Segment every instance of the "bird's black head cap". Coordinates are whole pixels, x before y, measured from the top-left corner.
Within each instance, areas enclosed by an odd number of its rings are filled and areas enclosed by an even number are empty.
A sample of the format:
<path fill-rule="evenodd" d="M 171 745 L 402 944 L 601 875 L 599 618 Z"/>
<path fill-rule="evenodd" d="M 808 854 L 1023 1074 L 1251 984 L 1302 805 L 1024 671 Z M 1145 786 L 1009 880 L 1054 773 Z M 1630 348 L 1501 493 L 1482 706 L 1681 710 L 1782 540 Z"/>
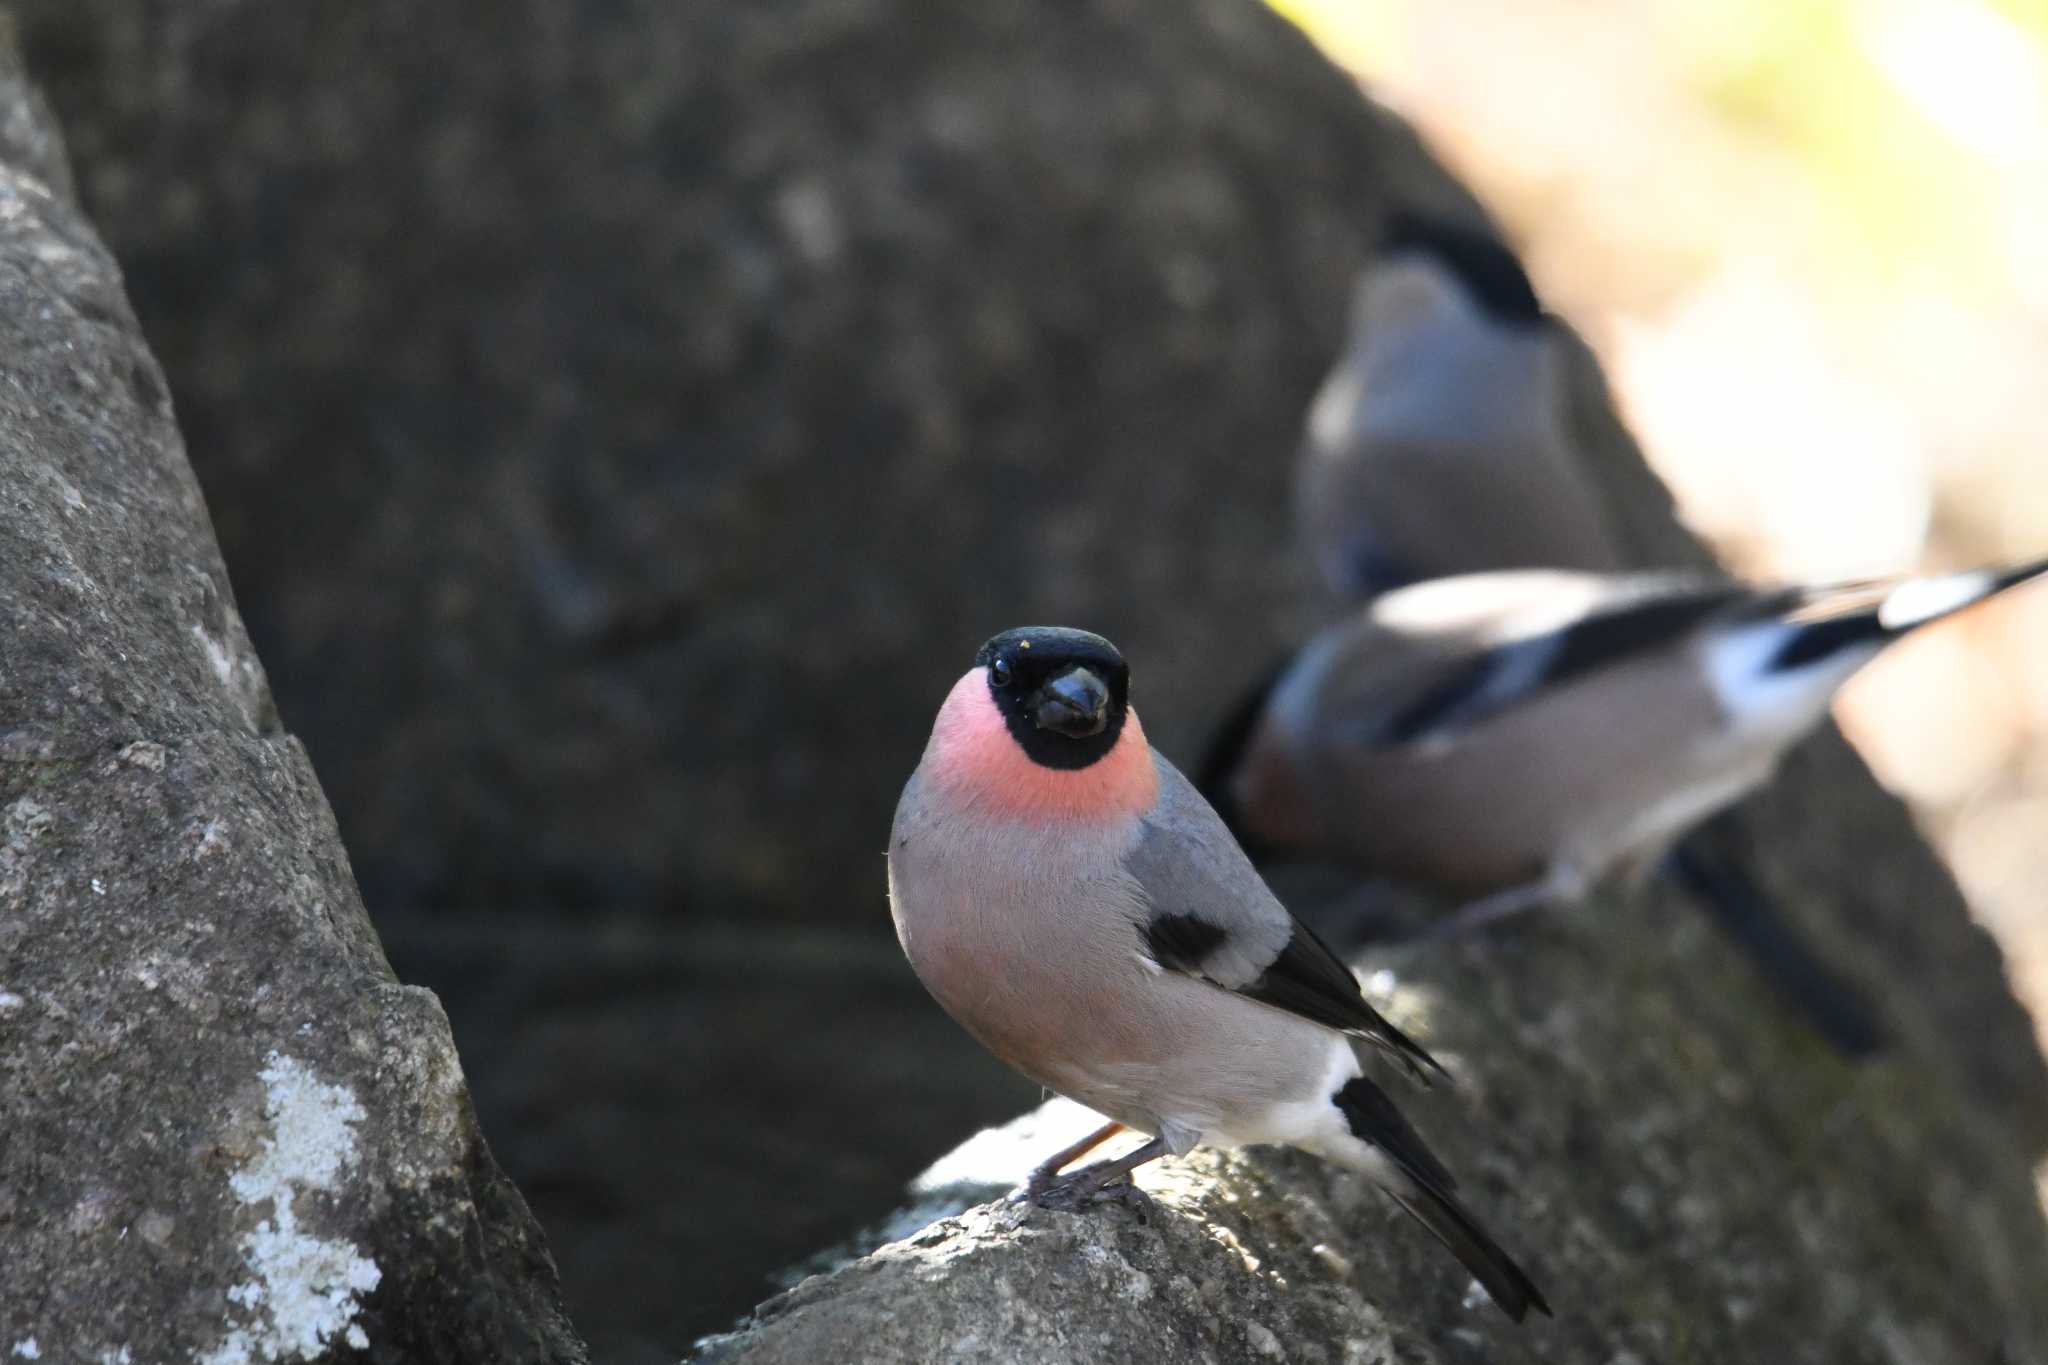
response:
<path fill-rule="evenodd" d="M 1487 315 L 1506 325 L 1522 327 L 1546 326 L 1548 319 L 1526 273 L 1512 251 L 1490 232 L 1463 223 L 1405 210 L 1389 215 L 1380 242 L 1380 255 L 1390 259 L 1408 255 L 1429 259 L 1450 272 Z"/>
<path fill-rule="evenodd" d="M 1128 708 L 1129 668 L 1112 642 L 1089 632 L 1059 627 L 1024 627 L 1003 632 L 982 645 L 974 664 L 987 670 L 989 691 L 1010 733 L 1032 760 L 1046 767 L 1072 771 L 1090 766 L 1112 750 L 1121 734 Z"/>

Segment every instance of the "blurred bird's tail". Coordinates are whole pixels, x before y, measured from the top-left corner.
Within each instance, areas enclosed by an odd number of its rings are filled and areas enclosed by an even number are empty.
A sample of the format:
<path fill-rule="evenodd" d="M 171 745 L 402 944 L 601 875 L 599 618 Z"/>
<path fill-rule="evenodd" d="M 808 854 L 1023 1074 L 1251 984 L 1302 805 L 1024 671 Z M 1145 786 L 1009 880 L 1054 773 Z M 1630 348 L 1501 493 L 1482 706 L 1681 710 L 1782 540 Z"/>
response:
<path fill-rule="evenodd" d="M 1666 863 L 1679 881 L 1755 964 L 1768 984 L 1846 1059 L 1860 1060 L 1885 1050 L 1890 1034 L 1876 1009 L 1850 981 L 1830 967 L 1800 933 L 1786 910 L 1772 901 L 1739 862 L 1715 854 L 1702 831 L 1676 845 Z"/>
<path fill-rule="evenodd" d="M 1445 1245 L 1484 1289 L 1498 1307 L 1517 1323 L 1523 1320 L 1531 1307 L 1549 1317 L 1553 1313 L 1542 1293 L 1520 1266 L 1485 1232 L 1451 1192 L 1456 1183 L 1382 1091 L 1367 1078 L 1355 1078 L 1332 1097 L 1354 1135 L 1381 1160 L 1363 1166 L 1401 1206 Z"/>
<path fill-rule="evenodd" d="M 1788 632 L 1769 663 L 1772 672 L 1788 672 L 1833 659 L 1852 649 L 1871 650 L 1924 625 L 1937 621 L 2021 584 L 2048 574 L 2048 557 L 2004 569 L 1987 568 L 1912 579 L 1889 585 L 1857 585 L 1796 591 L 1786 606 Z"/>
<path fill-rule="evenodd" d="M 1245 819 L 1231 788 L 1273 690 L 1293 660 L 1285 658 L 1271 667 L 1224 715 L 1209 739 L 1195 772 L 1196 785 L 1251 857 L 1260 862 L 1268 852 L 1246 827 Z"/>

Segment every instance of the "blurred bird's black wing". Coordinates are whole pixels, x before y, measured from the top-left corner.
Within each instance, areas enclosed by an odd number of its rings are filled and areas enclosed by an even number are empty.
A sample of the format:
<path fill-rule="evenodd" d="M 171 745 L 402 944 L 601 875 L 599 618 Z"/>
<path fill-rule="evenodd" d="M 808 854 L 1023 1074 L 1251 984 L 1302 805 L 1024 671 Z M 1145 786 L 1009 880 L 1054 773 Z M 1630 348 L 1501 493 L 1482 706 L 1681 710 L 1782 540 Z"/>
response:
<path fill-rule="evenodd" d="M 1787 594 L 1764 594 L 1732 582 L 1647 574 L 1639 579 L 1615 578 L 1612 598 L 1561 626 L 1486 648 L 1443 668 L 1435 682 L 1378 720 L 1367 741 L 1374 747 L 1392 747 L 1454 736 L 1550 690 L 1597 671 L 1670 647 L 1714 617 L 1761 618 L 1780 610 L 1792 600 Z"/>
<path fill-rule="evenodd" d="M 1384 596 L 1372 607 L 1392 628 L 1427 640 L 1496 639 L 1502 642 L 1439 656 L 1432 675 L 1397 704 L 1373 710 L 1356 739 L 1365 748 L 1381 748 L 1449 740 L 1544 693 L 1591 674 L 1674 646 L 1701 630 L 1773 625 L 1781 634 L 1776 651 L 1758 662 L 1761 672 L 1787 673 L 1827 665 L 1848 651 L 1862 652 L 2048 572 L 2048 559 L 1997 569 L 1983 569 L 1925 578 L 1762 589 L 1720 578 L 1689 574 L 1547 575 L 1560 581 L 1555 591 L 1595 589 L 1591 605 L 1561 625 L 1555 622 L 1556 602 L 1531 593 L 1532 575 L 1518 570 L 1438 580 Z M 1515 629 L 1519 617 L 1533 623 L 1526 632 Z"/>

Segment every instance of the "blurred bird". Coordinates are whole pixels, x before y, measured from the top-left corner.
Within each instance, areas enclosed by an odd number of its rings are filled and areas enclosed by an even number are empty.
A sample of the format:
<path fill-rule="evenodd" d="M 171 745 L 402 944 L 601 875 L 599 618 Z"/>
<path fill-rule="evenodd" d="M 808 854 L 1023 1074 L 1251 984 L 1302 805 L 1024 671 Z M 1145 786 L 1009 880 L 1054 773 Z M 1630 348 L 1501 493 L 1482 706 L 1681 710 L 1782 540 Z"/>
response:
<path fill-rule="evenodd" d="M 1348 343 L 1314 400 L 1296 470 L 1295 502 L 1298 532 L 1330 589 L 1350 600 L 1427 578 L 1484 570 L 1542 566 L 1605 572 L 1623 568 L 1596 491 L 1576 453 L 1567 422 L 1568 343 L 1507 247 L 1479 231 L 1445 221 L 1400 214 L 1391 221 L 1376 258 L 1354 285 Z"/>
<path fill-rule="evenodd" d="M 1362 273 L 1354 294 L 1349 351 L 1334 365 L 1312 412 L 1296 472 L 1297 525 L 1331 589 L 1353 601 L 1415 581 L 1492 569 L 1544 567 L 1610 573 L 1623 565 L 1567 419 L 1568 339 L 1546 312 L 1514 255 L 1493 236 L 1457 223 L 1404 212 L 1391 218 L 1376 262 Z M 1667 869 L 1751 959 L 1775 989 L 1843 1054 L 1857 1058 L 1882 1048 L 1887 1034 L 1873 1006 L 1826 964 L 1745 870 L 1699 838 L 1673 848 Z M 1237 723 L 1247 725 L 1257 712 L 1256 698 Z"/>
<path fill-rule="evenodd" d="M 1227 732 L 1203 771 L 1203 787 L 1251 848 L 1327 859 L 1473 897 L 1457 921 L 1473 925 L 1545 901 L 1575 899 L 1608 874 L 1651 865 L 1687 830 L 1766 781 L 1783 753 L 1822 722 L 1837 687 L 1897 637 L 2046 572 L 2048 561 L 1878 584 L 1768 589 L 1683 573 L 1593 574 L 1531 569 L 1443 578 L 1386 594 L 1309 642 Z"/>
<path fill-rule="evenodd" d="M 1195 1147 L 1280 1143 L 1309 1151 L 1370 1177 L 1447 1246 L 1511 1318 L 1549 1309 L 1540 1291 L 1453 1196 L 1453 1178 L 1363 1070 L 1355 1040 L 1370 1044 L 1420 1080 L 1438 1064 L 1365 1001 L 1351 972 L 1274 898 L 1213 810 L 1175 767 L 1151 750 L 1128 698 L 1128 667 L 1104 638 L 1064 628 L 1025 628 L 993 637 L 948 695 L 896 812 L 888 859 L 892 914 L 907 957 L 937 1001 L 982 1044 L 1023 1074 L 1114 1121 L 1040 1166 L 1022 1192 L 1040 1203 L 1073 1206 L 1123 1187 L 1136 1165 Z M 1057 1174 L 1125 1126 L 1153 1136 L 1128 1156 Z"/>

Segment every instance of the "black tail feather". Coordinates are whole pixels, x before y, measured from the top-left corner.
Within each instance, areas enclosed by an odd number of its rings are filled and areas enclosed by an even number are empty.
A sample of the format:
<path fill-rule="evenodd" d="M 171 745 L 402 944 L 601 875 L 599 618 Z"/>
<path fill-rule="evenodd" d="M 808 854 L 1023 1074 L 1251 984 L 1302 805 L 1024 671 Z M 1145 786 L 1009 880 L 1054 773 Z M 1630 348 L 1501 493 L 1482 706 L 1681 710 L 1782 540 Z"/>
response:
<path fill-rule="evenodd" d="M 1363 1076 L 1344 1085 L 1332 1098 L 1355 1136 L 1383 1154 L 1405 1178 L 1404 1186 L 1387 1186 L 1389 1194 L 1443 1243 L 1511 1319 L 1521 1322 L 1531 1307 L 1550 1317 L 1552 1310 L 1530 1277 L 1484 1231 L 1451 1192 L 1456 1182 L 1382 1090 Z"/>
<path fill-rule="evenodd" d="M 1521 1267 L 1493 1241 L 1454 1197 L 1418 1184 L 1408 1192 L 1389 1190 L 1392 1197 L 1453 1253 L 1499 1308 L 1517 1323 L 1523 1321 L 1531 1307 L 1546 1316 L 1555 1316 L 1543 1294 Z"/>
<path fill-rule="evenodd" d="M 1894 612 L 1899 597 L 1921 585 L 1937 586 L 1946 580 L 1970 575 L 1935 575 L 1899 584 L 1871 599 L 1873 590 L 1869 584 L 1809 590 L 1803 594 L 1806 605 L 1822 613 L 1813 619 L 1798 622 L 1768 663 L 1770 672 L 1788 672 L 1828 659 L 1850 648 L 1887 642 L 2048 573 L 2048 557 L 2001 569 L 1980 571 L 1984 580 L 1951 602 L 1934 609 L 1906 613 L 1902 619 Z M 1841 600 L 1846 594 L 1850 600 L 1846 608 Z"/>
<path fill-rule="evenodd" d="M 1791 672 L 1817 663 L 1858 645 L 1881 642 L 1891 634 L 1880 622 L 1876 613 L 1870 612 L 1805 623 L 1785 638 L 1768 664 L 1768 671 L 1775 673 Z"/>
<path fill-rule="evenodd" d="M 1250 856 L 1258 862 L 1266 852 L 1243 828 L 1242 814 L 1230 792 L 1231 782 L 1239 767 L 1269 697 L 1294 660 L 1291 655 L 1270 666 L 1244 696 L 1234 703 L 1217 725 L 1196 769 L 1195 784 Z"/>
<path fill-rule="evenodd" d="M 1889 1033 L 1877 1011 L 1862 994 L 1828 967 L 1787 918 L 1736 862 L 1714 856 L 1696 836 L 1680 844 L 1669 856 L 1668 869 L 1752 960 L 1768 985 L 1842 1055 L 1855 1061 L 1881 1052 L 1890 1043 Z"/>
<path fill-rule="evenodd" d="M 2048 555 L 2040 558 L 1995 572 L 1994 585 L 1985 596 L 1993 596 L 2008 589 L 2048 573 Z"/>

